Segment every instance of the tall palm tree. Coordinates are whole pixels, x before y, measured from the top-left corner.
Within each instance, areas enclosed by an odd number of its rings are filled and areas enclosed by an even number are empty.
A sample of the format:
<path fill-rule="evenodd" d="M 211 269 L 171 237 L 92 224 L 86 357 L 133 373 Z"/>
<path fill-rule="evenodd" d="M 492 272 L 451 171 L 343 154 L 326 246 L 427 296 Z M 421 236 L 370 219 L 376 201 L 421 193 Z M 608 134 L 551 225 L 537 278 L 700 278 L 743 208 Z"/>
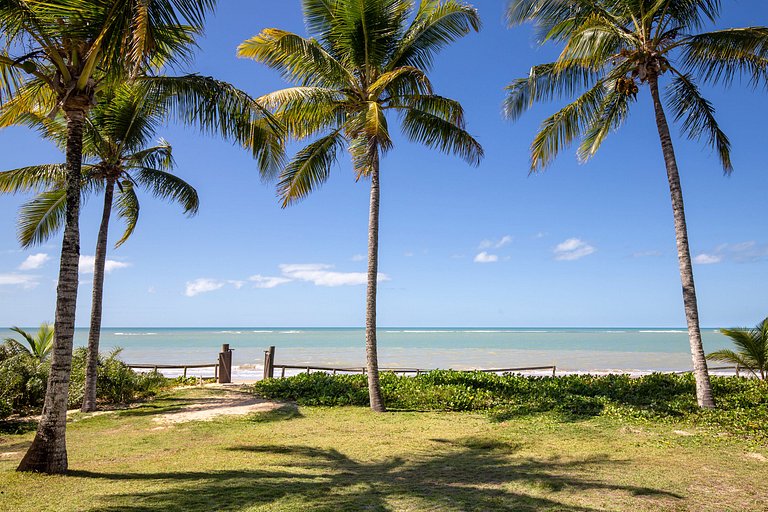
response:
<path fill-rule="evenodd" d="M 19 466 L 20 471 L 64 473 L 68 466 L 66 446 L 66 412 L 71 364 L 78 279 L 79 247 L 79 215 L 83 126 L 98 90 L 121 77 L 155 63 L 169 63 L 190 57 L 195 36 L 201 32 L 205 16 L 216 0 L 16 0 L 0 0 L 0 128 L 17 123 L 30 110 L 62 111 L 67 123 L 66 159 L 66 206 L 56 305 L 54 347 L 43 413 L 33 442 Z"/>
<path fill-rule="evenodd" d="M 151 146 L 157 128 L 168 116 L 168 106 L 165 98 L 138 84 L 124 84 L 101 94 L 96 105 L 89 112 L 84 128 L 83 192 L 104 191 L 104 203 L 95 252 L 93 287 L 83 412 L 96 411 L 96 390 L 104 279 L 109 225 L 113 207 L 117 207 L 118 215 L 126 221 L 126 230 L 115 246 L 121 246 L 135 230 L 140 208 L 136 188 L 146 188 L 155 196 L 180 202 L 185 213 L 196 214 L 199 204 L 197 192 L 193 187 L 172 173 L 173 165 L 171 146 L 162 139 L 157 145 Z M 60 229 L 65 211 L 64 167 L 60 165 L 48 164 L 0 172 L 0 192 L 23 192 L 40 188 L 47 188 L 22 207 L 19 225 L 19 240 L 24 248 L 47 240 Z M 44 136 L 62 144 L 66 139 L 66 126 L 60 116 L 53 120 L 43 117 L 34 118 L 30 114 L 30 124 L 37 124 Z"/>
<path fill-rule="evenodd" d="M 47 323 L 43 323 L 38 330 L 37 334 L 33 335 L 18 327 L 9 328 L 23 337 L 24 342 L 19 341 L 14 338 L 6 337 L 5 341 L 19 349 L 21 352 L 25 352 L 39 363 L 44 362 L 49 356 L 53 346 L 53 340 L 54 334 L 53 325 Z"/>
<path fill-rule="evenodd" d="M 531 170 L 535 172 L 547 166 L 562 149 L 577 139 L 581 139 L 578 155 L 584 162 L 594 155 L 608 134 L 622 125 L 636 99 L 640 86 L 648 85 L 668 178 L 674 218 L 684 306 L 688 328 L 699 407 L 714 408 L 714 401 L 702 344 L 696 296 L 679 173 L 668 124 L 660 93 L 660 80 L 668 78 L 666 100 L 682 130 L 691 139 L 705 138 L 716 150 L 725 173 L 731 173 L 730 142 L 716 122 L 713 105 L 702 95 L 695 80 L 730 82 L 736 75 L 745 73 L 755 84 L 765 79 L 768 54 L 768 28 L 756 27 L 697 33 L 706 21 L 716 21 L 720 10 L 720 0 L 511 0 L 507 11 L 509 22 L 514 25 L 530 21 L 538 27 L 542 41 L 564 42 L 564 48 L 556 61 L 534 66 L 528 77 L 515 80 L 507 89 L 505 114 L 514 120 L 535 102 L 581 93 L 575 100 L 544 121 L 532 144 Z"/>
<path fill-rule="evenodd" d="M 318 137 L 298 152 L 279 174 L 278 192 L 284 207 L 304 197 L 326 181 L 341 148 L 346 147 L 351 155 L 356 179 L 370 178 L 370 197 L 366 310 L 366 356 L 371 409 L 380 412 L 386 410 L 380 392 L 377 355 L 376 320 L 380 184 L 380 157 L 392 148 L 387 113 L 398 113 L 405 136 L 429 147 L 456 154 L 475 166 L 483 155 L 482 147 L 466 132 L 462 107 L 458 102 L 434 94 L 427 73 L 437 52 L 481 25 L 475 8 L 458 1 L 424 1 L 415 6 L 412 0 L 302 0 L 304 16 L 311 37 L 307 38 L 282 30 L 271 28 L 242 43 L 238 49 L 239 56 L 253 59 L 281 72 L 284 77 L 297 85 L 259 98 L 285 126 L 294 139 Z"/>
<path fill-rule="evenodd" d="M 707 355 L 707 359 L 735 364 L 747 369 L 764 381 L 768 378 L 768 316 L 754 328 L 721 329 L 721 332 L 732 340 L 737 350 L 724 349 L 713 352 Z"/>

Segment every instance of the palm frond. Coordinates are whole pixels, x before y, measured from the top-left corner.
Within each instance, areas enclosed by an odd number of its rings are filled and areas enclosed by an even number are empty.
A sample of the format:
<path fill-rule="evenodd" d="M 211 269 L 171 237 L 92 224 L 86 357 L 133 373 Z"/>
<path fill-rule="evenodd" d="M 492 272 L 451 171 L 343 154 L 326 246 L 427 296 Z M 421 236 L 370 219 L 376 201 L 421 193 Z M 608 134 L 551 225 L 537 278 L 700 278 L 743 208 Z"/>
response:
<path fill-rule="evenodd" d="M 282 171 L 279 177 L 280 181 L 277 186 L 278 194 L 282 201 L 282 206 L 285 207 L 290 204 L 305 197 L 328 179 L 332 166 L 336 162 L 338 152 L 344 143 L 344 137 L 340 134 L 341 128 L 309 144 L 298 152 Z"/>
<path fill-rule="evenodd" d="M 265 29 L 258 35 L 243 42 L 238 48 L 237 53 L 239 57 L 252 59 L 280 72 L 286 80 L 295 81 L 305 85 L 324 87 L 351 87 L 355 81 L 353 76 L 329 53 L 316 41 L 304 38 L 290 32 L 276 29 Z"/>
<path fill-rule="evenodd" d="M 31 166 L 0 172 L 0 193 L 9 193 L 13 194 L 33 191 L 37 192 L 57 186 L 63 186 L 65 177 L 65 165 L 61 164 L 45 164 L 41 165 Z"/>
<path fill-rule="evenodd" d="M 715 110 L 712 104 L 702 96 L 691 75 L 676 72 L 668 90 L 669 102 L 677 122 L 682 121 L 681 128 L 690 140 L 698 140 L 703 136 L 707 136 L 707 143 L 716 149 L 725 174 L 731 173 L 733 169 L 730 157 L 730 140 L 720 128 L 715 118 Z"/>
<path fill-rule="evenodd" d="M 573 141 L 581 136 L 599 113 L 607 91 L 603 81 L 598 81 L 594 86 L 574 101 L 543 121 L 542 125 L 531 146 L 531 171 L 534 172 L 543 169 L 552 162 L 561 150 L 569 146 Z"/>
<path fill-rule="evenodd" d="M 558 96 L 572 96 L 578 91 L 591 86 L 600 74 L 574 60 L 567 60 L 533 66 L 530 71 L 528 77 L 518 79 L 506 87 L 507 94 L 504 104 L 504 113 L 507 118 L 514 120 L 518 119 L 523 112 L 532 107 L 535 102 L 548 101 Z"/>
<path fill-rule="evenodd" d="M 22 247 L 27 247 L 45 242 L 63 226 L 66 209 L 66 188 L 60 188 L 43 192 L 21 206 L 19 216 L 17 236 Z"/>
<path fill-rule="evenodd" d="M 693 35 L 686 38 L 682 47 L 682 61 L 686 69 L 696 74 L 707 82 L 714 83 L 721 82 L 728 86 L 739 76 L 747 77 L 752 86 L 762 85 L 768 88 L 768 27 L 749 27 L 745 28 L 736 28 Z"/>
<path fill-rule="evenodd" d="M 478 166 L 484 154 L 482 147 L 473 137 L 462 128 L 451 122 L 431 113 L 413 108 L 409 108 L 404 111 L 402 122 L 402 127 L 405 134 L 410 140 L 424 144 L 428 147 L 437 149 L 446 154 L 454 154 L 474 166 Z"/>
<path fill-rule="evenodd" d="M 148 167 L 144 167 L 137 172 L 134 178 L 136 182 L 149 190 L 157 198 L 169 200 L 179 203 L 184 208 L 184 212 L 190 215 L 194 215 L 198 212 L 199 206 L 199 198 L 196 189 L 182 179 L 170 173 Z"/>
<path fill-rule="evenodd" d="M 140 204 L 131 181 L 122 185 L 116 196 L 115 205 L 117 214 L 124 222 L 126 227 L 124 232 L 120 239 L 116 242 L 115 247 L 119 247 L 128 240 L 135 230 L 139 218 L 140 210 Z"/>
<path fill-rule="evenodd" d="M 630 103 L 635 100 L 635 96 L 617 91 L 614 85 L 605 95 L 596 114 L 589 122 L 578 151 L 580 161 L 586 161 L 594 156 L 601 146 L 608 134 L 618 129 L 625 121 L 628 116 Z"/>
<path fill-rule="evenodd" d="M 410 66 L 424 70 L 430 69 L 436 54 L 445 47 L 473 31 L 480 31 L 481 21 L 477 11 L 474 7 L 454 0 L 442 2 L 426 0 L 420 2 L 419 7 L 414 20 L 404 34 L 398 45 L 398 50 L 389 63 L 388 69 L 392 70 L 404 66 Z"/>

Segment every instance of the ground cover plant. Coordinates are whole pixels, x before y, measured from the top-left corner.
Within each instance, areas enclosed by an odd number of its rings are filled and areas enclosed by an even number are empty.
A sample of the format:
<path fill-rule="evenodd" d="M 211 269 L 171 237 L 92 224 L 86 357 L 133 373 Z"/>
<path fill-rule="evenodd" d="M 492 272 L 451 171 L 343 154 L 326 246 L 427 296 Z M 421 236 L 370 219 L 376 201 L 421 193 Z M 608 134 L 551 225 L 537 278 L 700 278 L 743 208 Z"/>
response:
<path fill-rule="evenodd" d="M 610 416 L 635 420 L 670 421 L 688 421 L 704 427 L 722 430 L 734 434 L 768 440 L 768 385 L 756 379 L 745 379 L 733 377 L 713 377 L 712 381 L 719 407 L 714 410 L 703 410 L 697 407 L 695 396 L 695 380 L 691 374 L 679 375 L 657 373 L 637 378 L 626 375 L 573 375 L 554 377 L 527 377 L 519 375 L 439 370 L 413 377 L 398 376 L 391 373 L 381 375 L 382 392 L 388 407 L 402 410 L 485 411 L 498 420 L 538 413 L 552 412 L 567 420 L 595 416 Z M 330 375 L 326 373 L 303 374 L 292 377 L 259 381 L 252 386 L 252 391 L 265 398 L 294 401 L 301 405 L 367 405 L 366 381 L 364 375 Z"/>
<path fill-rule="evenodd" d="M 228 392 L 207 388 L 187 388 L 164 393 L 140 406 L 97 415 L 71 413 L 67 434 L 71 469 L 65 477 L 15 473 L 14 469 L 33 436 L 33 431 L 11 435 L 0 433 L 0 510 L 47 512 L 243 511 L 348 510 L 470 511 L 491 510 L 584 512 L 589 511 L 762 511 L 766 502 L 765 473 L 768 466 L 767 444 L 732 436 L 717 436 L 682 421 L 644 423 L 603 415 L 566 420 L 556 413 L 542 412 L 496 421 L 483 412 L 394 411 L 384 415 L 371 415 L 365 407 L 332 407 L 284 405 L 275 410 L 237 417 L 179 423 L 164 420 L 188 409 L 207 407 Z"/>

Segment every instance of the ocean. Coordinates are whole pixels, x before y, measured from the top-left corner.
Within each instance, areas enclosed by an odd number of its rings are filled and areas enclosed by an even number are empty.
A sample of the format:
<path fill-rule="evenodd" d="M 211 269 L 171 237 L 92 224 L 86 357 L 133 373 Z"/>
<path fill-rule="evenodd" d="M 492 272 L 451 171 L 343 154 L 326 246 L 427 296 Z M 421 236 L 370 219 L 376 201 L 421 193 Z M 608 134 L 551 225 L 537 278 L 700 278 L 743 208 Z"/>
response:
<path fill-rule="evenodd" d="M 687 331 L 683 328 L 401 328 L 385 327 L 379 329 L 378 337 L 380 366 L 387 367 L 472 369 L 477 368 L 507 368 L 555 365 L 562 372 L 624 372 L 638 374 L 654 371 L 683 371 L 691 368 Z M 276 346 L 275 363 L 280 364 L 312 364 L 320 366 L 359 367 L 365 365 L 364 330 L 360 328 L 229 328 L 102 328 L 101 347 L 105 352 L 120 346 L 124 362 L 136 364 L 204 364 L 216 362 L 222 344 L 228 343 L 233 350 L 233 380 L 249 380 L 261 378 L 265 350 L 270 346 Z M 705 351 L 709 352 L 730 346 L 730 340 L 714 329 L 702 329 Z M 86 346 L 87 329 L 76 329 L 75 346 Z M 212 375 L 212 369 L 189 370 L 189 375 Z M 0 330 L 0 338 L 13 335 L 12 331 Z M 164 370 L 167 376 L 178 375 L 180 371 Z"/>

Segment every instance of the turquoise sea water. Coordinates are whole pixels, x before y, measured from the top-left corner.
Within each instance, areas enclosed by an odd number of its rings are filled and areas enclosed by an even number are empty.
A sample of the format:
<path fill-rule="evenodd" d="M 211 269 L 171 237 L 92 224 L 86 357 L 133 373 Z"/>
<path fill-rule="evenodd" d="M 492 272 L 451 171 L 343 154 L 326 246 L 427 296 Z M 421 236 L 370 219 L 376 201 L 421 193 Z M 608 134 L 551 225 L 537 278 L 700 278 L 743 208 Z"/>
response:
<path fill-rule="evenodd" d="M 635 372 L 685 370 L 691 367 L 687 331 L 682 328 L 387 328 L 378 330 L 380 365 L 385 367 L 440 368 L 468 369 L 473 368 L 506 368 L 556 364 L 563 371 L 628 371 Z M 364 362 L 364 330 L 359 328 L 103 328 L 101 342 L 104 350 L 122 346 L 122 360 L 133 363 L 200 364 L 215 362 L 222 344 L 229 343 L 234 350 L 235 377 L 241 379 L 258 378 L 261 374 L 264 350 L 271 345 L 276 346 L 276 363 L 342 366 L 362 366 Z M 706 352 L 729 346 L 729 340 L 714 329 L 704 329 L 702 333 Z M 76 329 L 75 346 L 85 346 L 87 339 L 87 329 Z M 2 337 L 13 335 L 10 331 L 0 331 Z"/>

